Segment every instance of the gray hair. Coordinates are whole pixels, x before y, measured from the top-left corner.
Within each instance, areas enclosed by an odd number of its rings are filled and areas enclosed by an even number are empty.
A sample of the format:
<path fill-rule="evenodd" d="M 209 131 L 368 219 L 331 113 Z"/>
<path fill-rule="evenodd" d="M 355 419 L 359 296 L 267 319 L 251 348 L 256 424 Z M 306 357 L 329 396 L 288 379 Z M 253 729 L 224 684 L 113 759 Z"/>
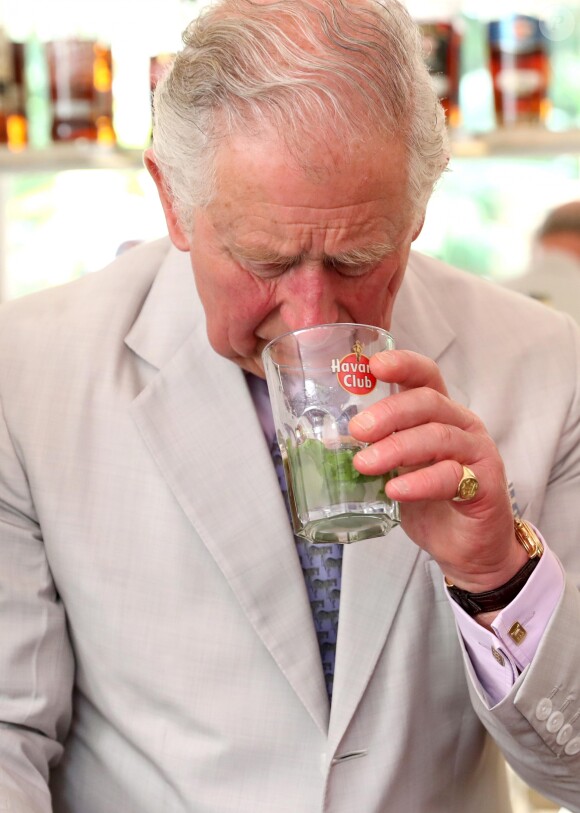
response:
<path fill-rule="evenodd" d="M 208 205 L 215 192 L 215 155 L 218 145 L 232 132 L 247 131 L 258 135 L 263 124 L 274 125 L 299 161 L 306 141 L 339 136 L 346 151 L 371 132 L 397 137 L 405 146 L 409 158 L 407 200 L 417 221 L 421 218 L 434 186 L 446 166 L 449 155 L 444 114 L 424 63 L 419 30 L 398 0 L 281 0 L 272 3 L 247 0 L 217 0 L 189 25 L 183 36 L 184 45 L 166 76 L 159 82 L 154 97 L 153 150 L 182 228 L 190 229 L 194 207 Z"/>

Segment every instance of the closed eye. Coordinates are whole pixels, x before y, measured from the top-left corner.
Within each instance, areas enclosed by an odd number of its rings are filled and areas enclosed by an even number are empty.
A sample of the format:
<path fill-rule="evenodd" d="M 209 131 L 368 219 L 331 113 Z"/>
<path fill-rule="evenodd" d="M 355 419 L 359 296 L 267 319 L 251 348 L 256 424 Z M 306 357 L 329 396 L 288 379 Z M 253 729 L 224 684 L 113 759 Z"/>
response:
<path fill-rule="evenodd" d="M 363 276 L 371 271 L 378 265 L 377 261 L 364 262 L 354 261 L 343 261 L 332 258 L 327 258 L 324 263 L 326 268 L 346 277 L 358 277 Z"/>
<path fill-rule="evenodd" d="M 376 261 L 363 263 L 359 262 L 345 262 L 337 260 L 333 258 L 324 258 L 324 268 L 329 271 L 340 274 L 345 277 L 360 277 L 372 271 L 378 264 Z M 299 264 L 299 260 L 290 260 L 287 262 L 265 263 L 257 262 L 250 262 L 242 263 L 242 266 L 251 273 L 263 279 L 272 279 L 280 276 L 294 267 Z"/>
<path fill-rule="evenodd" d="M 296 265 L 296 261 L 292 260 L 285 262 L 263 262 L 247 261 L 241 263 L 242 267 L 246 270 L 262 279 L 271 279 L 282 275 Z"/>

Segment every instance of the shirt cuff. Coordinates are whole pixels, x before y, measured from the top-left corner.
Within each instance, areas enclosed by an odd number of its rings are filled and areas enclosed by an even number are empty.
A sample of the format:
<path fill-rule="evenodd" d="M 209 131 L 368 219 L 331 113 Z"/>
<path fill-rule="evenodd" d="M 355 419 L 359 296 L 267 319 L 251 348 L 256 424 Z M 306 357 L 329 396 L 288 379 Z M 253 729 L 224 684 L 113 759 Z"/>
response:
<path fill-rule="evenodd" d="M 483 627 L 471 617 L 448 595 L 458 629 L 478 679 L 492 706 L 501 701 L 511 689 L 520 673 L 531 663 L 547 626 L 562 594 L 564 585 L 564 573 L 558 560 L 545 543 L 539 532 L 535 529 L 544 545 L 544 553 L 529 579 L 515 599 L 498 613 L 492 624 L 493 632 Z"/>

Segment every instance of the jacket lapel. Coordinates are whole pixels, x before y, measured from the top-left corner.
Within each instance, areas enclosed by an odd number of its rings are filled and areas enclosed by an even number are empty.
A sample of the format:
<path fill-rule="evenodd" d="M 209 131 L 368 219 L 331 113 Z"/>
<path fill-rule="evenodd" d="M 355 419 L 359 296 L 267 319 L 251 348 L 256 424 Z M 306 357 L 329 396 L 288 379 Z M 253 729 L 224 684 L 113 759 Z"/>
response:
<path fill-rule="evenodd" d="M 185 514 L 221 570 L 251 624 L 322 732 L 327 732 L 329 709 L 316 637 L 304 582 L 276 473 L 241 369 L 216 354 L 209 345 L 187 257 L 170 251 L 137 321 L 125 341 L 137 353 L 160 370 L 132 404 L 132 414 L 144 441 Z M 175 297 L 179 302 L 170 327 L 163 315 L 169 307 L 175 307 Z"/>
<path fill-rule="evenodd" d="M 349 545 L 344 550 L 342 583 L 336 661 L 329 738 L 329 750 L 333 751 L 338 745 L 348 726 L 372 675 L 419 553 L 419 548 L 409 541 L 401 528 L 395 528 L 386 537 Z"/>

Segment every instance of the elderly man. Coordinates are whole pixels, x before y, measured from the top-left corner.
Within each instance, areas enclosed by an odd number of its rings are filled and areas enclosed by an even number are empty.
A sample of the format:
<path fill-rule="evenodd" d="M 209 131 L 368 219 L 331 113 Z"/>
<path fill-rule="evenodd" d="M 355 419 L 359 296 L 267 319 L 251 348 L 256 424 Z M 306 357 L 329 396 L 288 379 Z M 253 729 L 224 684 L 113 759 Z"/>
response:
<path fill-rule="evenodd" d="M 170 239 L 132 249 L 99 274 L 4 307 L 0 319 L 0 632 L 0 809 L 29 813 L 186 813 L 451 813 L 509 812 L 504 756 L 524 779 L 571 810 L 580 811 L 580 595 L 580 507 L 580 336 L 571 319 L 410 251 L 432 190 L 447 161 L 444 121 L 425 68 L 415 27 L 397 0 L 291 0 L 275 3 L 222 0 L 191 25 L 172 70 L 156 91 L 154 143 L 145 157 L 166 214 Z M 309 602 L 308 568 L 302 566 L 269 448 L 271 423 L 260 353 L 268 341 L 286 330 L 335 321 L 362 322 L 390 328 L 399 349 L 372 357 L 373 374 L 398 386 L 398 392 L 350 422 L 354 436 L 371 444 L 354 459 L 363 474 L 400 470 L 386 490 L 402 504 L 402 525 L 384 538 L 350 544 L 336 563 L 338 630 L 331 681 L 324 681 L 325 635 Z"/>

